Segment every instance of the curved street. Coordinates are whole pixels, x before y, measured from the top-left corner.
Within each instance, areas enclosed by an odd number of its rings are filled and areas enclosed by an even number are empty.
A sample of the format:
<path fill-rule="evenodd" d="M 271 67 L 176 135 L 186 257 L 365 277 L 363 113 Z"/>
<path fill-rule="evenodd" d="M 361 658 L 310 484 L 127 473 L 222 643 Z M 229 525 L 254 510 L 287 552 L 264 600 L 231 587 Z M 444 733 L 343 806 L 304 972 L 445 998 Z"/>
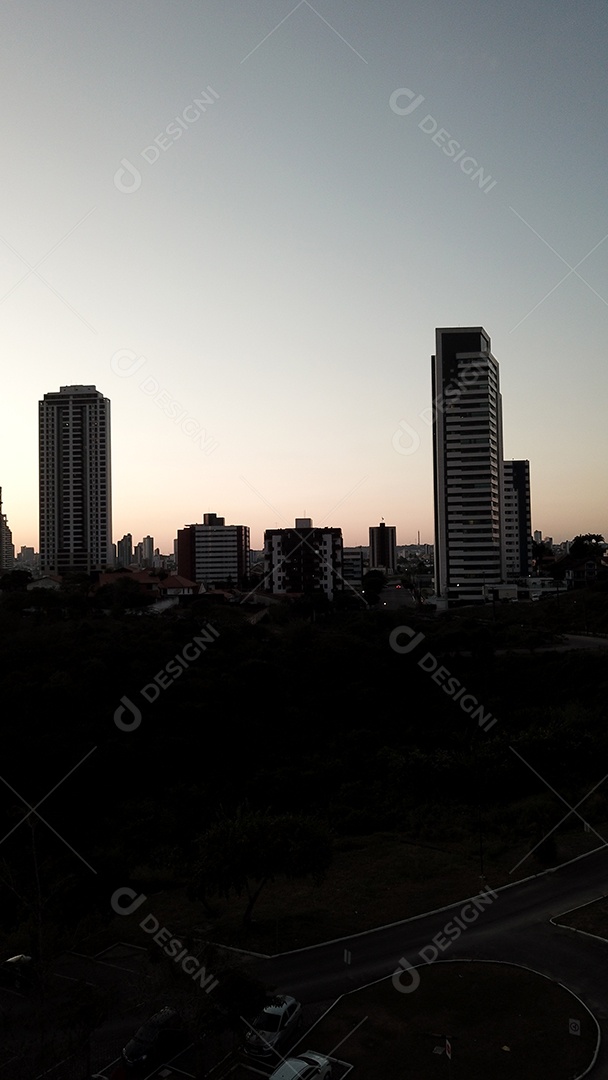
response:
<path fill-rule="evenodd" d="M 608 848 L 604 847 L 560 868 L 498 891 L 496 900 L 479 912 L 478 919 L 439 955 L 437 960 L 473 959 L 506 961 L 527 966 L 565 985 L 582 999 L 600 1023 L 602 1041 L 592 1080 L 608 1080 L 608 943 L 552 925 L 550 919 L 608 893 Z M 303 1002 L 326 1001 L 395 973 L 403 956 L 424 979 L 424 962 L 418 952 L 432 946 L 432 941 L 467 903 L 464 899 L 447 909 L 331 942 L 257 961 L 252 970 L 268 985 L 295 995 Z M 402 985 L 411 986 L 411 978 L 405 970 Z M 345 963 L 345 949 L 350 953 L 350 963 Z"/>

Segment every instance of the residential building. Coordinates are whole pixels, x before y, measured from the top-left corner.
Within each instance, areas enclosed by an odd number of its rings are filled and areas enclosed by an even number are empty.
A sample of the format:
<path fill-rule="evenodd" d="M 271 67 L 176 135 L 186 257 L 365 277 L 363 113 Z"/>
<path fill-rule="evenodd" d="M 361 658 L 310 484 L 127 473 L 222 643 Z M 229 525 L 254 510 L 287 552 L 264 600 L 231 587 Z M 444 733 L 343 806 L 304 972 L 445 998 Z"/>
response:
<path fill-rule="evenodd" d="M 70 385 L 45 395 L 39 406 L 40 562 L 42 574 L 63 574 L 73 571 L 88 573 L 105 569 L 112 561 L 112 520 L 110 418 L 110 402 L 92 385 Z"/>
<path fill-rule="evenodd" d="M 148 535 L 143 538 L 142 545 L 142 564 L 145 568 L 149 568 L 153 566 L 154 557 L 155 553 L 153 537 Z"/>
<path fill-rule="evenodd" d="M 526 578 L 532 574 L 532 552 L 530 474 L 529 460 L 512 460 L 503 462 L 505 566 L 507 580 Z"/>
<path fill-rule="evenodd" d="M 345 583 L 355 588 L 361 588 L 363 580 L 366 551 L 362 546 L 355 548 L 343 548 L 342 559 L 342 575 Z"/>
<path fill-rule="evenodd" d="M 16 557 L 16 561 L 19 567 L 22 568 L 35 569 L 38 564 L 38 559 L 34 547 L 22 546 Z"/>
<path fill-rule="evenodd" d="M 382 520 L 378 526 L 369 528 L 369 569 L 381 569 L 393 574 L 396 570 L 397 563 L 396 544 L 396 526 L 387 526 Z"/>
<path fill-rule="evenodd" d="M 202 524 L 191 524 L 178 531 L 177 546 L 178 574 L 209 588 L 213 588 L 222 585 L 242 586 L 249 574 L 250 554 L 250 528 L 243 525 L 226 525 L 224 518 L 212 513 L 205 513 Z"/>
<path fill-rule="evenodd" d="M 120 573 L 116 571 L 99 575 L 95 588 L 100 589 L 104 586 L 111 586 L 122 580 L 126 580 L 137 585 L 140 591 L 159 599 L 196 595 L 199 587 L 192 581 L 177 575 L 158 576 L 158 572 L 143 569 L 127 571 Z"/>
<path fill-rule="evenodd" d="M 177 569 L 177 559 L 175 554 L 162 554 L 157 547 L 154 552 L 153 563 L 153 569 L 162 569 L 162 570 L 175 572 Z M 177 541 L 175 541 L 176 546 Z"/>
<path fill-rule="evenodd" d="M 323 592 L 330 601 L 344 587 L 342 529 L 326 527 L 314 527 L 311 518 L 296 519 L 294 528 L 266 530 L 264 538 L 264 578 L 267 590 L 276 594 L 307 594 Z"/>
<path fill-rule="evenodd" d="M 117 567 L 127 568 L 131 566 L 133 562 L 133 539 L 132 534 L 125 534 L 122 539 L 117 542 Z"/>
<path fill-rule="evenodd" d="M 12 540 L 12 532 L 8 525 L 7 515 L 2 512 L 2 489 L 0 486 L 0 572 L 9 572 L 14 568 L 15 558 L 14 546 Z"/>
<path fill-rule="evenodd" d="M 482 327 L 438 328 L 436 332 L 436 352 L 432 359 L 434 501 L 435 507 L 435 592 L 440 604 L 481 602 L 492 588 L 505 579 L 505 556 L 502 524 L 503 486 L 502 413 L 498 364 L 491 352 L 490 338 Z"/>

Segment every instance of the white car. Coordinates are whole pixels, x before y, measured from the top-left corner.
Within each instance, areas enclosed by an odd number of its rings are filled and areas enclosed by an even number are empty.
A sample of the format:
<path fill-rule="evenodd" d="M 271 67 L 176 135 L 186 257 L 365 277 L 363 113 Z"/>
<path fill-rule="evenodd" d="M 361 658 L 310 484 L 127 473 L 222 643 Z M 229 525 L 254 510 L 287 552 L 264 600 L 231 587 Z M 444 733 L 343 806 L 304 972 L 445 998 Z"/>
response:
<path fill-rule="evenodd" d="M 272 1073 L 269 1080 L 328 1080 L 331 1076 L 331 1060 L 313 1051 L 306 1051 L 298 1056 L 286 1059 L 283 1064 Z"/>

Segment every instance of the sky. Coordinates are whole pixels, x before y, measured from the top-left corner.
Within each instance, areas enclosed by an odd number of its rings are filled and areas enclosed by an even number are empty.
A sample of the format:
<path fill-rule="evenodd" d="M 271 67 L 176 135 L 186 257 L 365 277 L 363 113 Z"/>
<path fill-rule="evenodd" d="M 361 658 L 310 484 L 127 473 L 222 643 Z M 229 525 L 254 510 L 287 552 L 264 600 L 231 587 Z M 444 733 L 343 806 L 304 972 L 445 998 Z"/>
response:
<path fill-rule="evenodd" d="M 398 544 L 433 541 L 430 360 L 437 326 L 484 326 L 500 366 L 505 457 L 530 459 L 533 527 L 558 541 L 586 531 L 608 535 L 608 510 L 605 496 L 608 286 L 606 5 L 598 0 L 500 4 L 497 0 L 384 0 L 377 8 L 366 0 L 164 0 L 3 2 L 0 58 L 3 199 L 0 203 L 0 335 L 4 357 L 0 433 L 0 487 L 15 546 L 38 546 L 38 400 L 66 384 L 94 384 L 112 403 L 113 538 L 150 535 L 168 553 L 178 529 L 211 511 L 250 528 L 252 548 L 262 548 L 264 528 L 291 525 L 297 516 L 342 529 L 345 545 L 367 544 L 369 525 L 395 524 Z"/>

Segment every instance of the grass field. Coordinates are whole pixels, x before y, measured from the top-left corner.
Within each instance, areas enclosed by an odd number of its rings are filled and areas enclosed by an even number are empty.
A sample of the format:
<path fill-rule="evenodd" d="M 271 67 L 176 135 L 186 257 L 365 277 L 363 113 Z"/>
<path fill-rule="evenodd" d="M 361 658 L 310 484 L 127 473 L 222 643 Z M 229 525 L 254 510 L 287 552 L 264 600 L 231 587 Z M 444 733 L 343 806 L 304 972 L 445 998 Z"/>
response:
<path fill-rule="evenodd" d="M 156 891 L 150 882 L 141 885 L 148 899 L 132 916 L 117 917 L 102 931 L 81 944 L 82 951 L 95 952 L 120 939 L 145 947 L 150 941 L 138 924 L 150 912 L 177 937 L 194 932 L 216 942 L 268 955 L 356 933 L 388 923 L 396 922 L 476 895 L 481 889 L 479 860 L 465 844 L 453 843 L 444 847 L 410 843 L 396 834 L 382 833 L 339 841 L 335 859 L 325 881 L 316 887 L 311 881 L 277 881 L 267 886 L 254 910 L 254 923 L 248 932 L 241 925 L 244 897 L 214 902 L 217 914 L 210 919 L 201 903 L 187 900 L 184 887 Z M 540 870 L 532 858 L 524 862 L 513 876 L 508 872 L 526 853 L 526 846 L 518 845 L 488 851 L 484 860 L 487 887 L 496 888 Z M 558 862 L 563 862 L 598 845 L 596 836 L 579 831 L 564 832 L 558 843 Z"/>

